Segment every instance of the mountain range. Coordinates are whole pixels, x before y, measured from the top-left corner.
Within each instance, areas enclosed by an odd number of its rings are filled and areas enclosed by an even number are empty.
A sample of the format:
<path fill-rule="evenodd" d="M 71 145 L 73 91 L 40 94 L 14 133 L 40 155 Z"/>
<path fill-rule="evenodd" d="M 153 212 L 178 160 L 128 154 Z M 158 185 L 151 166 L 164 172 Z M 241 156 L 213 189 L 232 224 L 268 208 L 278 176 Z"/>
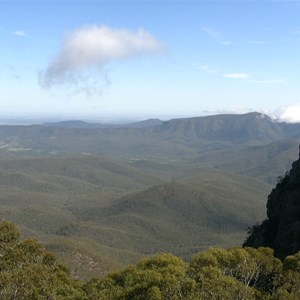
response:
<path fill-rule="evenodd" d="M 250 113 L 243 115 L 222 115 L 183 119 L 176 119 L 168 121 L 150 120 L 134 124 L 117 127 L 97 128 L 91 123 L 91 128 L 87 128 L 87 122 L 78 127 L 78 122 L 66 122 L 49 125 L 15 126 L 0 126 L 0 132 L 2 155 L 5 151 L 25 153 L 33 153 L 42 155 L 54 153 L 82 153 L 105 154 L 118 158 L 161 158 L 188 159 L 199 154 L 236 147 L 265 145 L 272 142 L 287 138 L 297 139 L 300 134 L 300 124 L 277 123 L 265 115 L 257 113 Z"/>
<path fill-rule="evenodd" d="M 300 124 L 279 123 L 264 115 L 256 112 L 243 115 L 223 115 L 161 121 L 157 119 L 122 125 L 103 125 L 74 121 L 26 126 L 0 126 L 0 219 L 11 220 L 20 225 L 25 236 L 34 236 L 40 239 L 68 265 L 76 276 L 87 277 L 118 269 L 136 261 L 144 255 L 167 251 L 189 258 L 197 251 L 214 246 L 225 246 L 241 245 L 248 227 L 266 218 L 265 209 L 268 194 L 279 176 L 287 171 L 298 152 Z"/>

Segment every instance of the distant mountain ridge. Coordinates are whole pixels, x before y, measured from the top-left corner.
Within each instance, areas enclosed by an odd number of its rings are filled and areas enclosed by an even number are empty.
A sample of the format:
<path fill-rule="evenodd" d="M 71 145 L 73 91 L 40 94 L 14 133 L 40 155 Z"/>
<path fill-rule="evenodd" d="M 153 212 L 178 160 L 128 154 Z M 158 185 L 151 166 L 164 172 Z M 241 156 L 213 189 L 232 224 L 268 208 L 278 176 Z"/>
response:
<path fill-rule="evenodd" d="M 199 138 L 217 139 L 221 141 L 224 140 L 230 141 L 238 143 L 253 141 L 253 143 L 258 143 L 260 142 L 265 143 L 273 141 L 285 136 L 291 136 L 297 133 L 300 133 L 300 124 L 292 124 L 280 123 L 273 120 L 268 116 L 260 113 L 253 112 L 241 115 L 229 114 L 201 117 L 171 120 L 163 123 L 161 127 L 165 131 L 181 133 L 187 136 L 191 135 L 192 137 Z"/>
<path fill-rule="evenodd" d="M 164 122 L 163 121 L 159 119 L 149 119 L 145 120 L 136 122 L 121 124 L 98 123 L 93 123 L 87 122 L 80 120 L 71 120 L 56 122 L 50 122 L 44 123 L 41 125 L 46 126 L 53 126 L 67 128 L 80 128 L 84 129 L 101 128 L 120 128 L 124 127 L 141 128 L 156 126 L 160 125 Z"/>
<path fill-rule="evenodd" d="M 189 158 L 212 151 L 228 149 L 238 146 L 254 146 L 263 145 L 283 139 L 300 137 L 300 124 L 277 123 L 267 116 L 259 113 L 250 113 L 242 115 L 220 115 L 163 121 L 155 119 L 117 127 L 103 128 L 96 128 L 95 125 L 79 121 L 64 122 L 59 125 L 5 126 L 0 126 L 0 141 L 3 155 L 5 150 L 22 151 L 28 149 L 40 153 L 80 153 L 85 152 L 95 154 L 106 154 L 117 158 L 132 157 L 160 157 Z"/>
<path fill-rule="evenodd" d="M 295 134 L 300 133 L 300 123 L 288 123 L 276 121 L 264 114 L 255 112 L 243 114 L 242 115 L 234 114 L 226 114 L 197 117 L 173 119 L 167 121 L 163 121 L 159 119 L 148 119 L 141 121 L 131 123 L 119 124 L 91 123 L 79 120 L 72 120 L 42 124 L 43 126 L 69 128 L 72 129 L 102 129 L 113 128 L 117 129 L 126 128 L 142 128 L 155 127 L 156 132 L 175 132 L 194 137 L 222 139 L 230 139 L 241 142 L 244 141 L 253 135 L 257 138 L 268 138 L 268 140 L 272 140 L 277 139 L 278 135 L 287 135 L 292 136 Z"/>

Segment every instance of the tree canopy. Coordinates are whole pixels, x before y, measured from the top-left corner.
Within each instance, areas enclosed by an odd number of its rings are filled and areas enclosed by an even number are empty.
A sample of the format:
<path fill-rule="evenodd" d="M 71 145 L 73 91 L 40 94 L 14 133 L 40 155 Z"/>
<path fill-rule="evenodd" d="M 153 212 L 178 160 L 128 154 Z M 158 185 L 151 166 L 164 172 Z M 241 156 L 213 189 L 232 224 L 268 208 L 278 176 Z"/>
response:
<path fill-rule="evenodd" d="M 262 247 L 258 249 L 250 248 L 233 248 L 227 249 L 215 248 L 196 254 L 189 263 L 174 255 L 165 253 L 143 259 L 138 263 L 123 270 L 109 274 L 102 278 L 95 278 L 86 282 L 73 279 L 66 268 L 58 263 L 54 255 L 46 250 L 38 241 L 31 239 L 21 240 L 19 231 L 15 224 L 8 222 L 0 222 L 0 299 L 23 300 L 27 299 L 50 300 L 62 299 L 99 300 L 177 300 L 181 299 L 192 300 L 260 299 L 289 300 L 300 299 L 300 253 L 286 257 L 283 262 L 275 257 L 272 249 Z"/>

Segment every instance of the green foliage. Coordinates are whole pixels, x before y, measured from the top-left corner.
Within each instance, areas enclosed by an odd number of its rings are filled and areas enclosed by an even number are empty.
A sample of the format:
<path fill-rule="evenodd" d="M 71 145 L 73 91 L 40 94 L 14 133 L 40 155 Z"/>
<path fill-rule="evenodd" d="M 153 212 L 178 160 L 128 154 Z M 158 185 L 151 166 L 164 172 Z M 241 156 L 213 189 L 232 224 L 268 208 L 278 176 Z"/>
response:
<path fill-rule="evenodd" d="M 17 227 L 14 223 L 10 222 L 1 222 L 0 225 L 0 247 L 4 246 L 9 243 L 12 243 L 16 241 L 20 238 L 20 233 Z"/>
<path fill-rule="evenodd" d="M 0 299 L 4 299 L 25 300 L 30 299 L 34 300 L 43 299 L 82 299 L 82 293 L 78 287 L 76 282 L 70 278 L 68 273 L 65 268 L 60 266 L 57 262 L 53 254 L 47 252 L 41 244 L 35 240 L 29 239 L 21 241 L 19 232 L 17 228 L 13 223 L 7 222 L 0 222 L 0 235 L 1 239 L 0 250 Z"/>
<path fill-rule="evenodd" d="M 0 299 L 17 300 L 100 300 L 225 300 L 295 300 L 300 299 L 300 252 L 285 259 L 283 263 L 275 257 L 272 249 L 266 248 L 232 248 L 228 249 L 216 248 L 196 254 L 189 263 L 174 255 L 165 253 L 143 259 L 137 264 L 120 271 L 112 273 L 102 278 L 96 278 L 86 282 L 75 280 L 71 278 L 66 268 L 58 264 L 54 255 L 46 251 L 40 243 L 32 239 L 20 240 L 18 228 L 13 224 L 8 222 L 1 222 L 0 227 L 1 244 L 0 253 Z"/>
<path fill-rule="evenodd" d="M 267 292 L 272 294 L 272 290 L 274 287 L 274 281 L 280 273 L 281 267 L 281 261 L 273 257 L 273 251 L 266 248 L 255 249 L 249 248 L 233 248 L 228 250 L 222 249 L 211 249 L 203 253 L 197 254 L 190 263 L 189 272 L 191 277 L 200 282 L 206 282 L 207 278 L 205 274 L 209 274 L 208 270 L 214 271 L 218 274 L 217 278 L 221 281 L 218 287 L 222 287 L 222 282 L 230 279 L 232 288 L 234 287 L 241 292 L 250 293 L 247 297 L 253 296 L 255 289 L 246 289 L 251 287 L 259 290 L 263 293 Z M 220 274 L 227 277 L 222 278 Z"/>
<path fill-rule="evenodd" d="M 222 299 L 226 300 L 235 299 L 254 299 L 254 291 L 250 288 L 244 285 L 235 278 L 231 276 L 226 275 L 219 268 L 211 266 L 207 266 L 200 269 L 198 274 L 198 278 L 196 282 L 196 286 L 193 291 L 193 296 L 196 298 L 206 300 L 213 299 L 217 300 Z"/>
<path fill-rule="evenodd" d="M 98 293 L 98 297 L 102 299 L 134 299 L 156 300 L 163 299 L 183 299 L 189 292 L 192 281 L 191 279 L 186 278 L 186 264 L 182 259 L 170 254 L 162 254 L 151 258 L 143 260 L 135 266 L 130 267 L 120 272 L 112 274 L 100 281 L 92 281 L 86 285 L 86 289 L 90 297 L 96 293 Z"/>
<path fill-rule="evenodd" d="M 300 255 L 289 257 L 283 267 L 281 261 L 273 256 L 273 249 L 265 248 L 235 248 L 227 249 L 216 248 L 197 254 L 189 264 L 170 254 L 161 254 L 151 258 L 145 259 L 136 265 L 119 272 L 111 274 L 104 278 L 91 280 L 84 287 L 89 299 L 105 299 L 109 300 L 118 299 L 133 299 L 154 300 L 165 299 L 208 300 L 212 299 L 219 300 L 252 300 L 299 299 L 299 280 L 300 272 L 296 271 Z"/>
<path fill-rule="evenodd" d="M 287 299 L 288 300 L 295 300 L 300 299 L 300 252 L 299 252 L 294 255 L 286 257 L 283 263 L 283 271 L 278 281 L 279 281 L 279 285 L 278 289 L 276 293 L 277 297 L 277 299 L 283 300 Z"/>

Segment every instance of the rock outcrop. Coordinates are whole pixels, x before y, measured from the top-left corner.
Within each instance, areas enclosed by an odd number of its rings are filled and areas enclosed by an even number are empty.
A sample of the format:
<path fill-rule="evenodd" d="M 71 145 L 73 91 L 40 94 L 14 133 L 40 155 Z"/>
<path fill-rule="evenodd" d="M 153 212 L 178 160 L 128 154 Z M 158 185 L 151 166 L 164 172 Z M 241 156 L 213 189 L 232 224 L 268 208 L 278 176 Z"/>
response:
<path fill-rule="evenodd" d="M 278 182 L 275 188 L 273 189 L 268 197 L 267 208 L 267 219 L 260 224 L 253 226 L 249 231 L 249 235 L 244 244 L 244 246 L 249 246 L 257 248 L 263 246 L 274 248 L 275 255 L 281 258 L 294 254 L 300 250 L 300 147 L 299 150 L 299 159 L 293 163 L 291 170 L 284 175 L 278 178 Z"/>

